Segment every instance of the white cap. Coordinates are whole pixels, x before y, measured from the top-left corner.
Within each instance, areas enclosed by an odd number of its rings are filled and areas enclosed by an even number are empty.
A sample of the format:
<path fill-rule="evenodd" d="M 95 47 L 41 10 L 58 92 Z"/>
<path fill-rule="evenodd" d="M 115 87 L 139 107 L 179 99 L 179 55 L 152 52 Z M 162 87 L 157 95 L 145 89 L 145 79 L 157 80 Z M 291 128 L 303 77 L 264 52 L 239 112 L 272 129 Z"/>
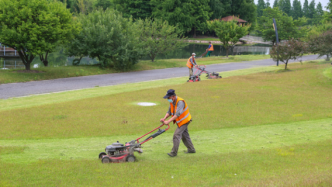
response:
<path fill-rule="evenodd" d="M 191 54 L 195 56 L 197 54 L 193 53 Z"/>

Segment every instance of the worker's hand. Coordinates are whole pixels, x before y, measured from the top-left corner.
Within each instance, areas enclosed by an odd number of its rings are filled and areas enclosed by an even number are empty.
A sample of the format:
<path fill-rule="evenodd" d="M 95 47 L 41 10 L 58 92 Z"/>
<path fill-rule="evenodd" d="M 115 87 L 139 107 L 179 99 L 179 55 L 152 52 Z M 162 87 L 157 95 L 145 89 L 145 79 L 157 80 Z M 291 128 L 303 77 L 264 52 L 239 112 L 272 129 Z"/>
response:
<path fill-rule="evenodd" d="M 163 122 L 164 124 L 165 118 L 161 118 L 160 121 L 161 122 Z"/>
<path fill-rule="evenodd" d="M 172 121 L 168 120 L 163 122 L 166 126 L 167 125 Z"/>

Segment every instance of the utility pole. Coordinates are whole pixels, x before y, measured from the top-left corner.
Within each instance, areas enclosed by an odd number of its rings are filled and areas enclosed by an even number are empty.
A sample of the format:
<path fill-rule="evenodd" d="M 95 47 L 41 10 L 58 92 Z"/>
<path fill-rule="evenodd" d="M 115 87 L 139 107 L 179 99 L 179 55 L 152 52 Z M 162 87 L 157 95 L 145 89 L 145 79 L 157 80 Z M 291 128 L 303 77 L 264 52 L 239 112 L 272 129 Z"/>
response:
<path fill-rule="evenodd" d="M 278 36 L 277 25 L 274 17 L 273 19 L 273 27 L 275 31 L 276 37 L 277 52 L 277 67 L 279 64 L 278 56 L 279 58 L 278 45 L 279 41 Z"/>

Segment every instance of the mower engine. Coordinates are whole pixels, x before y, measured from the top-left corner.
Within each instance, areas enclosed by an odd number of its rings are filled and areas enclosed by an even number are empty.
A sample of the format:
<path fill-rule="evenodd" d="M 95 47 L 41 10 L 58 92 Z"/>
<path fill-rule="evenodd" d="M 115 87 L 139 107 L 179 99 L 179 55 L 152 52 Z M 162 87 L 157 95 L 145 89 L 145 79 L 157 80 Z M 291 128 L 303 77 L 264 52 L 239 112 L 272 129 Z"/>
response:
<path fill-rule="evenodd" d="M 136 141 L 134 140 L 130 142 L 125 144 L 125 145 L 118 142 L 114 143 L 113 144 L 108 146 L 105 148 L 105 152 L 100 153 L 98 158 L 102 160 L 102 163 L 108 163 L 113 162 L 117 163 L 122 162 L 135 162 L 136 158 L 134 155 L 134 151 L 141 153 L 143 152 L 141 148 L 140 144 L 135 143 Z"/>
<path fill-rule="evenodd" d="M 110 145 L 105 148 L 105 152 L 101 152 L 99 155 L 99 159 L 101 159 L 102 163 L 110 163 L 115 162 L 113 163 L 130 162 L 134 162 L 136 161 L 136 157 L 134 156 L 134 152 L 143 153 L 141 145 L 150 140 L 162 134 L 167 131 L 170 127 L 169 123 L 166 129 L 159 129 L 165 124 L 163 124 L 146 134 L 140 137 L 135 140 L 133 140 L 124 144 L 119 143 L 119 141 Z M 151 135 L 143 141 L 139 142 L 140 139 L 155 131 L 157 130 L 159 130 L 158 131 Z"/>

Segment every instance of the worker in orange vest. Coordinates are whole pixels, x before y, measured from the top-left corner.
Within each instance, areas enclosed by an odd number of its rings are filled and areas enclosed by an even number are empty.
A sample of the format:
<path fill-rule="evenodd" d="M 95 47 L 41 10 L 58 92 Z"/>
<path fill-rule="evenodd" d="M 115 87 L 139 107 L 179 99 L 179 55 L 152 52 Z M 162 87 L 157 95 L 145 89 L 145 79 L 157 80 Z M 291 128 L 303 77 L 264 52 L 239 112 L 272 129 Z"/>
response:
<path fill-rule="evenodd" d="M 206 50 L 207 52 L 206 57 L 210 56 L 210 55 L 214 50 L 214 48 L 211 42 L 209 42 L 209 45 L 207 49 Z"/>
<path fill-rule="evenodd" d="M 190 80 L 192 75 L 193 77 L 193 67 L 196 66 L 197 66 L 197 64 L 195 60 L 195 55 L 197 54 L 193 53 L 192 52 L 192 56 L 187 60 L 187 64 L 186 64 L 189 69 L 189 78 Z"/>
<path fill-rule="evenodd" d="M 167 154 L 171 157 L 177 156 L 179 146 L 181 139 L 186 147 L 187 147 L 187 151 L 184 152 L 187 153 L 196 153 L 195 149 L 191 140 L 190 137 L 188 130 L 188 126 L 192 120 L 187 103 L 183 99 L 175 95 L 175 90 L 171 89 L 166 92 L 168 93 L 162 98 L 167 99 L 168 99 L 170 105 L 169 109 L 164 118 L 160 119 L 160 121 L 167 125 L 173 121 L 173 124 L 177 123 L 177 128 L 174 133 L 173 138 L 173 147 L 171 152 Z M 169 120 L 165 121 L 169 116 L 173 116 Z"/>

